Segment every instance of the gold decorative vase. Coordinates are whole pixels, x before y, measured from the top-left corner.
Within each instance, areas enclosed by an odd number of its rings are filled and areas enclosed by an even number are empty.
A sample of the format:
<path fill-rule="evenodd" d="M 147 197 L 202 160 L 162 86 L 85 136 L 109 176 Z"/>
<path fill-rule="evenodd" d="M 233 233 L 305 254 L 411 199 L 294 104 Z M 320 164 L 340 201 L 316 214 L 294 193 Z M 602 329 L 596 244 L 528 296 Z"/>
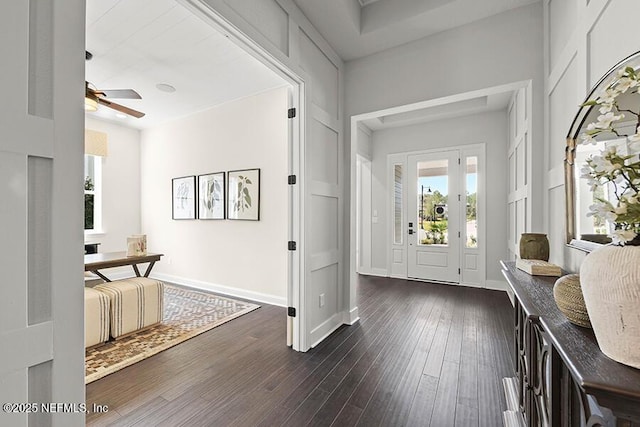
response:
<path fill-rule="evenodd" d="M 520 259 L 534 259 L 548 261 L 549 259 L 549 242 L 545 233 L 522 233 L 519 244 Z"/>
<path fill-rule="evenodd" d="M 640 246 L 603 246 L 590 253 L 585 259 L 580 268 L 580 280 L 587 310 L 599 347 L 604 354 L 615 361 L 640 369 Z"/>

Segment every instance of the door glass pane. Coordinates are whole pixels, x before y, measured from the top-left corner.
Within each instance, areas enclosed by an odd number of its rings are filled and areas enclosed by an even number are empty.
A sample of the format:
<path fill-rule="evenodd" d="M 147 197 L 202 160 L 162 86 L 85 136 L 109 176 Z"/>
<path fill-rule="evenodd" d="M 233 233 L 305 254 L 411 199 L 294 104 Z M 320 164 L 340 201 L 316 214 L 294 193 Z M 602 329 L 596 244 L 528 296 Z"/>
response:
<path fill-rule="evenodd" d="M 418 220 L 417 241 L 417 245 L 448 245 L 448 159 L 440 160 L 417 162 L 417 173 L 418 179 L 417 185 L 418 209 L 417 216 Z"/>
<path fill-rule="evenodd" d="M 466 167 L 465 171 L 466 179 L 466 227 L 465 231 L 466 239 L 466 247 L 471 248 L 477 248 L 478 244 L 477 237 L 478 237 L 477 216 L 477 166 L 478 160 L 476 156 L 471 156 L 466 158 Z"/>
<path fill-rule="evenodd" d="M 403 222 L 402 199 L 402 182 L 403 164 L 396 164 L 394 167 L 394 244 L 403 244 Z"/>

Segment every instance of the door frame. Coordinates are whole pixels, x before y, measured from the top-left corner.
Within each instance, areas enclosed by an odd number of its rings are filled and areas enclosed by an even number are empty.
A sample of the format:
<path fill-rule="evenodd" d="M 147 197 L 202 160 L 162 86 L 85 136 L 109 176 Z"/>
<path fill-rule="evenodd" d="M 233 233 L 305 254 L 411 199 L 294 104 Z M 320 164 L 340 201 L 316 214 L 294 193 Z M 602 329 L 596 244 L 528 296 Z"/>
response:
<path fill-rule="evenodd" d="M 408 213 L 408 178 L 407 169 L 409 156 L 427 154 L 435 154 L 455 150 L 459 150 L 460 160 L 472 156 L 478 156 L 478 171 L 486 171 L 486 143 L 465 144 L 431 149 L 389 154 L 387 158 L 386 185 L 387 195 L 385 208 L 389 218 L 385 232 L 388 240 L 386 255 L 387 255 L 387 269 L 390 277 L 412 280 L 434 282 L 433 280 L 424 280 L 417 278 L 409 278 L 407 257 L 408 251 L 408 239 L 404 235 L 407 231 L 406 221 Z M 477 189 L 478 196 L 477 200 L 478 242 L 478 268 L 477 275 L 479 280 L 469 281 L 470 272 L 465 273 L 465 269 L 461 266 L 460 281 L 456 284 L 474 287 L 486 287 L 486 253 L 487 249 L 486 232 L 486 174 L 478 172 Z M 404 261 L 401 267 L 394 267 L 393 222 L 394 206 L 391 202 L 393 198 L 392 175 L 392 166 L 402 163 L 403 167 L 403 200 L 402 204 L 403 216 L 403 241 L 401 245 L 404 251 Z M 465 245 L 461 244 L 459 250 L 459 260 L 462 260 L 468 250 Z M 461 193 L 466 191 L 466 180 L 462 179 Z M 465 205 L 460 204 L 461 220 L 463 219 L 462 210 Z M 461 169 L 459 173 L 463 177 L 465 172 Z M 450 284 L 453 282 L 441 282 Z"/>
<path fill-rule="evenodd" d="M 296 175 L 296 185 L 289 185 L 288 228 L 288 240 L 298 243 L 296 250 L 288 250 L 287 281 L 287 305 L 295 311 L 295 316 L 287 316 L 287 344 L 297 351 L 305 351 L 309 349 L 305 305 L 304 307 L 306 285 L 305 276 L 305 196 L 305 126 L 308 100 L 305 94 L 305 81 L 309 80 L 308 76 L 297 74 L 257 43 L 248 37 L 216 11 L 201 0 L 176 0 L 182 5 L 226 36 L 233 42 L 286 81 L 289 86 L 289 108 L 296 108 L 296 116 L 289 121 L 288 132 L 288 175 Z"/>
<path fill-rule="evenodd" d="M 363 274 L 371 274 L 371 268 L 372 208 L 372 200 L 371 187 L 372 183 L 371 160 L 364 156 L 357 154 L 357 178 L 356 205 L 357 209 L 356 222 L 356 256 L 357 260 L 356 267 L 358 273 Z"/>

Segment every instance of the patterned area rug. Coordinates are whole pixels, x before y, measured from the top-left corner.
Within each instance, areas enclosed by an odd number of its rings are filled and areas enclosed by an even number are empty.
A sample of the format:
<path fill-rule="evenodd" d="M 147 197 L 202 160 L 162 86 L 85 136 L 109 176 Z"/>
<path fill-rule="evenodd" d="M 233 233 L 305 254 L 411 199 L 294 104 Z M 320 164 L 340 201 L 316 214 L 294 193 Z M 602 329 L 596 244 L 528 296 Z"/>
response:
<path fill-rule="evenodd" d="M 164 295 L 164 309 L 163 320 L 160 324 L 117 340 L 87 350 L 85 361 L 85 385 L 151 356 L 238 317 L 257 309 L 258 305 L 223 297 L 217 295 L 180 288 L 165 284 Z"/>

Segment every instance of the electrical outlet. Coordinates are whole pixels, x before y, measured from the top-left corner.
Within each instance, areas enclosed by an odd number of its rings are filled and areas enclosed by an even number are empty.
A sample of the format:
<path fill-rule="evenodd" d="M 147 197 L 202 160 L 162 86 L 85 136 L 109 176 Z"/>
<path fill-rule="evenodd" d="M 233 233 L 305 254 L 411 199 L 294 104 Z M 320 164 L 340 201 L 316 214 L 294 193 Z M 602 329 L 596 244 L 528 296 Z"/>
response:
<path fill-rule="evenodd" d="M 322 308 L 325 304 L 325 295 L 324 293 L 319 295 L 319 307 Z"/>

